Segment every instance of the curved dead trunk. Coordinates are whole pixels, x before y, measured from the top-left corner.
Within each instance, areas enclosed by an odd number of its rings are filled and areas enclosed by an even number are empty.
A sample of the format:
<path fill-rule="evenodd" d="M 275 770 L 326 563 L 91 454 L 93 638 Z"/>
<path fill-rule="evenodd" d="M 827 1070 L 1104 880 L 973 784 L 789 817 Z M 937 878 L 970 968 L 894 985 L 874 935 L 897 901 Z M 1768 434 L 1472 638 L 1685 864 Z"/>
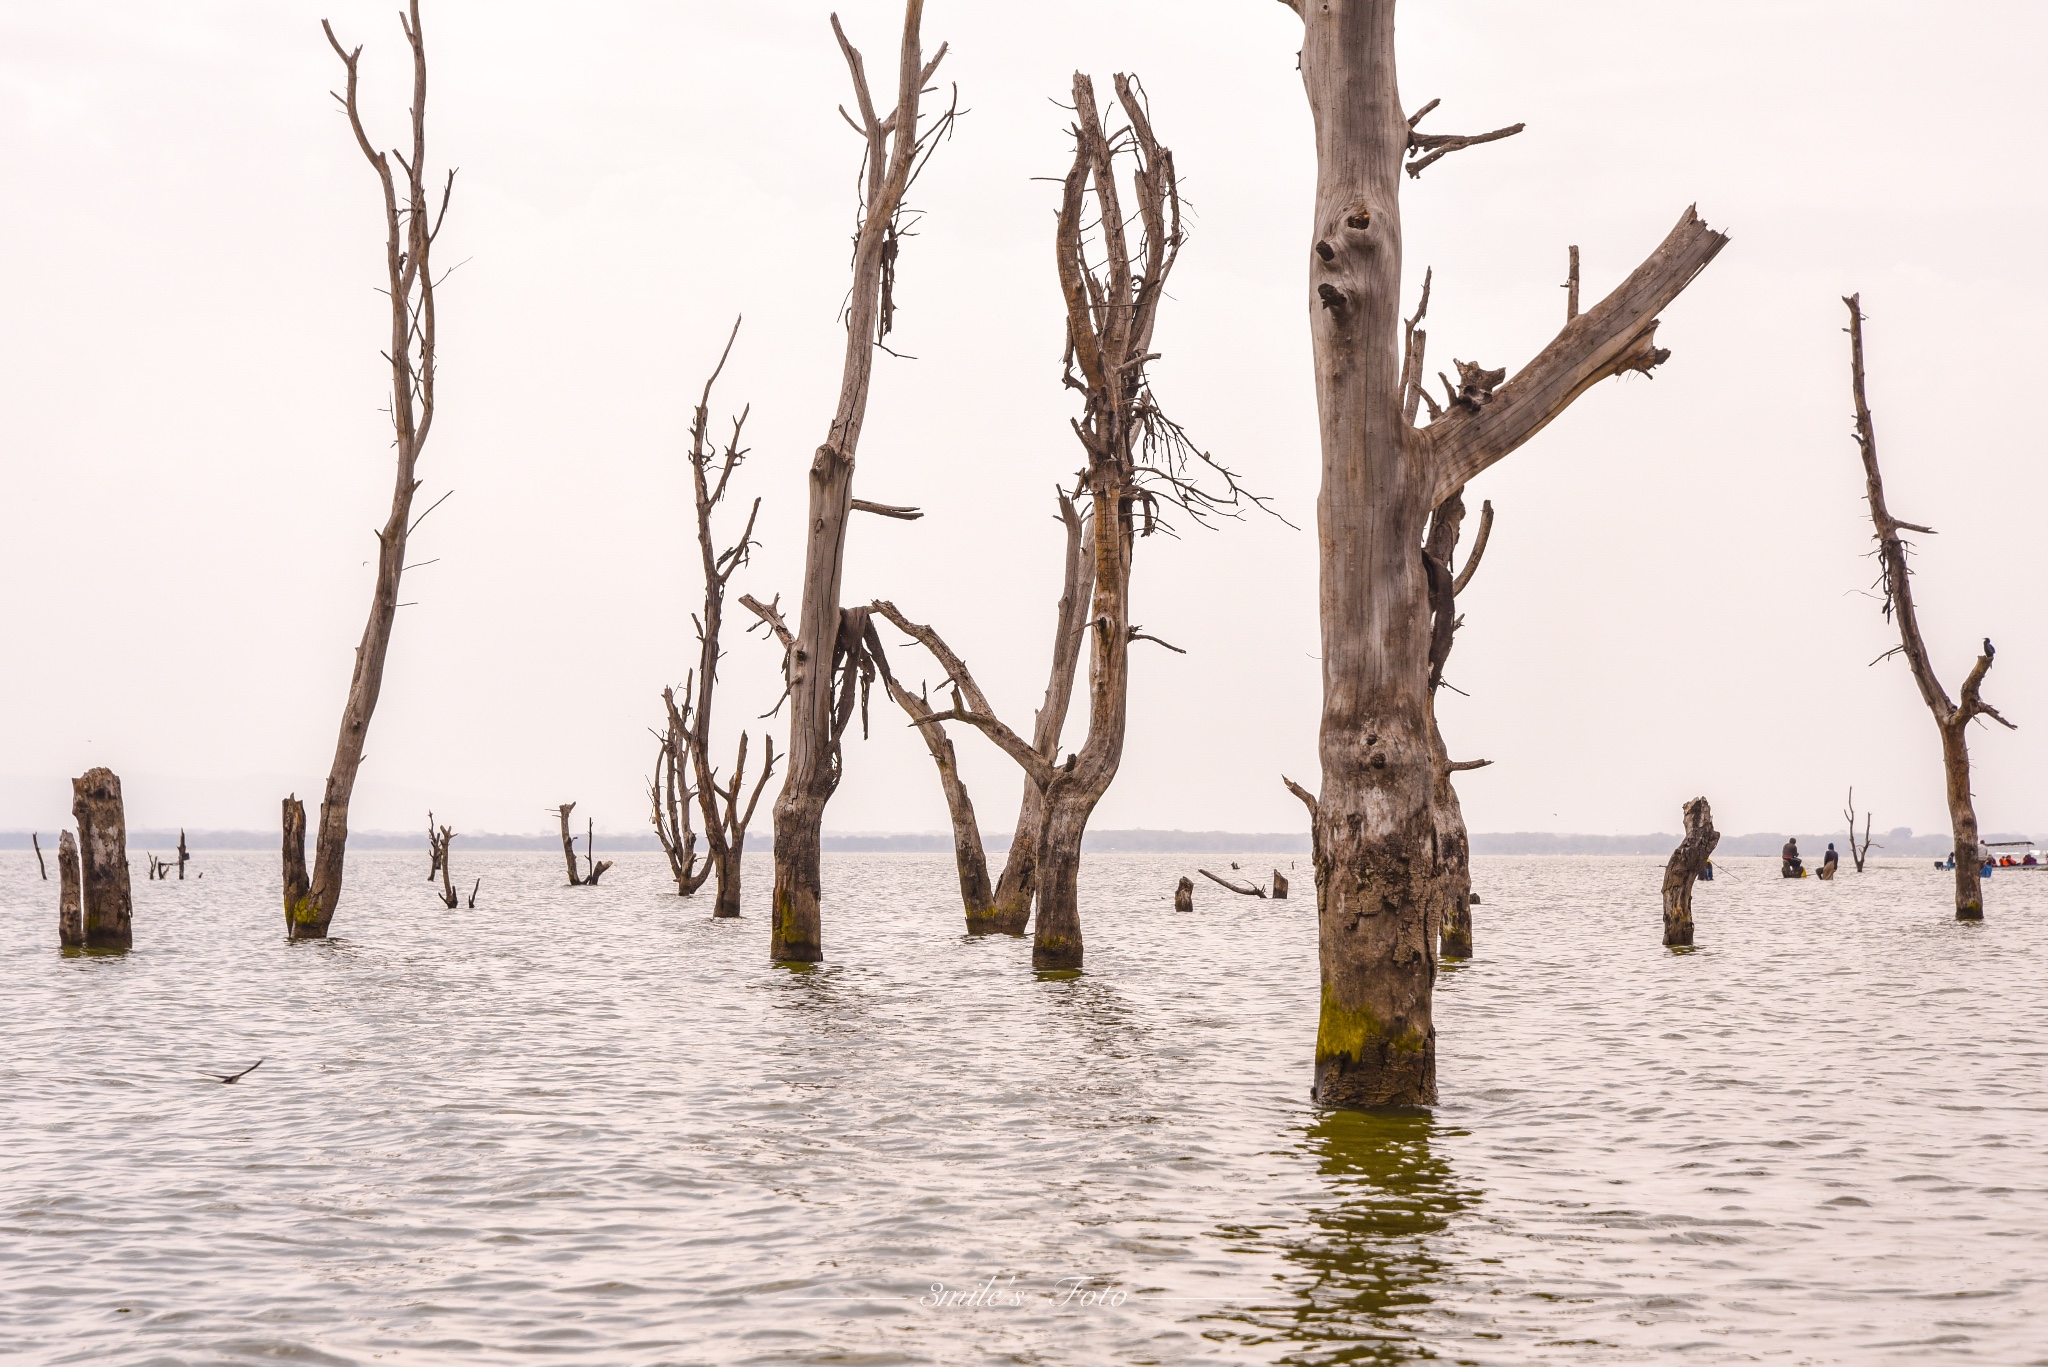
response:
<path fill-rule="evenodd" d="M 1664 945 L 1668 947 L 1692 946 L 1694 938 L 1691 901 L 1695 881 L 1708 862 L 1718 842 L 1719 834 L 1713 827 L 1709 804 L 1703 796 L 1685 804 L 1683 810 L 1685 836 L 1668 861 L 1663 881 Z"/>

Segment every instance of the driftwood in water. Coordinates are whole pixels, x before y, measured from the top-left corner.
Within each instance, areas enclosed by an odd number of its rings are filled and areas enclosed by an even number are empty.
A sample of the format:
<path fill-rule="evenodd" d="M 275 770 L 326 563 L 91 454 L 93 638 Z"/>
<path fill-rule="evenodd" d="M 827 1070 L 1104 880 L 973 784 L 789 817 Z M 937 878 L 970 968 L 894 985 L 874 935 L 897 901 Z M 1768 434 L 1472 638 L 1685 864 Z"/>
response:
<path fill-rule="evenodd" d="M 582 881 L 584 886 L 596 886 L 603 873 L 613 866 L 613 861 L 597 861 L 594 857 L 594 821 L 587 819 L 586 842 L 586 872 Z"/>
<path fill-rule="evenodd" d="M 1664 929 L 1663 943 L 1670 948 L 1693 945 L 1694 931 L 1691 908 L 1692 893 L 1695 881 L 1710 859 L 1720 835 L 1713 827 L 1708 801 L 1701 796 L 1685 804 L 1683 810 L 1685 836 L 1668 861 L 1663 883 Z"/>
<path fill-rule="evenodd" d="M 1439 417 L 1422 427 L 1405 418 L 1401 336 L 1402 176 L 1489 136 L 1421 134 L 1398 89 L 1394 0 L 1287 0 L 1303 24 L 1298 64 L 1312 114 L 1318 180 L 1302 264 L 1322 446 L 1318 534 L 1323 701 L 1319 749 L 1322 767 L 1314 840 L 1319 908 L 1320 1016 L 1316 1037 L 1315 1096 L 1326 1107 L 1429 1106 L 1437 1097 L 1432 997 L 1438 965 L 1431 914 L 1441 908 L 1435 801 L 1439 771 L 1428 716 L 1431 592 L 1418 552 L 1429 516 L 1450 494 L 1523 445 L 1581 395 L 1607 377 L 1651 370 L 1669 355 L 1655 344 L 1659 316 L 1726 241 L 1688 209 L 1662 244 L 1606 297 L 1575 317 L 1518 374 L 1463 365 Z"/>
<path fill-rule="evenodd" d="M 1848 843 L 1855 869 L 1859 873 L 1863 872 L 1868 854 L 1874 843 L 1871 836 L 1872 814 L 1864 812 L 1864 829 L 1860 842 L 1856 830 L 1856 813 L 1853 802 L 1853 786 L 1848 789 L 1848 800 L 1845 812 L 1848 828 Z"/>
<path fill-rule="evenodd" d="M 831 23 L 855 87 L 854 115 L 845 113 L 864 141 L 864 163 L 850 285 L 844 308 L 846 346 L 835 412 L 808 469 L 804 574 L 794 628 L 784 621 L 776 605 L 741 597 L 784 646 L 784 673 L 790 710 L 787 775 L 774 805 L 774 864 L 770 956 L 777 962 L 814 962 L 822 958 L 821 893 L 821 830 L 824 811 L 842 776 L 842 742 L 858 682 L 875 677 L 870 648 L 879 644 L 864 609 L 844 610 L 840 600 L 858 444 L 862 435 L 874 360 L 893 328 L 895 273 L 903 230 L 904 196 L 953 120 L 956 107 L 920 124 L 922 98 L 947 51 L 943 45 L 927 60 L 919 41 L 924 0 L 905 0 L 895 104 L 886 115 L 876 109 L 860 52 L 847 39 L 835 15 Z"/>
<path fill-rule="evenodd" d="M 1226 878 L 1205 869 L 1198 869 L 1199 873 L 1229 890 L 1240 895 L 1264 899 L 1267 894 L 1263 889 L 1252 883 Z"/>
<path fill-rule="evenodd" d="M 459 897 L 452 884 L 452 860 L 451 847 L 455 834 L 451 827 L 445 825 L 435 828 L 430 823 L 429 832 L 434 866 L 438 869 L 441 881 L 440 897 L 444 905 L 451 910 L 459 906 Z"/>
<path fill-rule="evenodd" d="M 47 869 L 39 843 L 39 835 L 32 832 L 32 845 L 35 851 L 38 862 L 40 876 L 43 881 L 48 881 Z"/>
<path fill-rule="evenodd" d="M 358 104 L 359 48 L 344 48 L 324 20 L 323 30 L 345 69 L 345 93 L 337 95 L 356 144 L 378 178 L 383 209 L 389 334 L 382 350 L 390 376 L 389 413 L 393 424 L 396 470 L 389 516 L 380 530 L 372 604 L 354 662 L 336 748 L 322 798 L 312 880 L 306 896 L 293 898 L 291 877 L 286 877 L 287 921 L 292 939 L 325 939 L 342 893 L 351 793 L 363 760 L 369 724 L 379 697 L 405 569 L 409 536 L 419 520 L 412 515 L 413 498 L 420 485 L 416 467 L 435 418 L 436 340 L 435 276 L 429 260 L 452 194 L 452 170 L 433 205 L 426 164 L 427 63 L 418 0 L 410 0 L 400 19 L 410 52 L 413 79 L 408 150 L 381 152 L 365 129 Z"/>
<path fill-rule="evenodd" d="M 85 943 L 78 855 L 76 843 L 71 831 L 60 831 L 57 855 L 60 872 L 60 919 L 59 924 L 60 946 L 66 948 L 82 948 Z"/>
<path fill-rule="evenodd" d="M 1182 875 L 1177 885 L 1174 899 L 1176 912 L 1191 912 L 1193 908 L 1193 883 L 1188 877 Z"/>
<path fill-rule="evenodd" d="M 566 864 L 569 886 L 580 886 L 583 882 L 577 863 L 573 837 L 570 832 L 568 822 L 576 802 L 561 804 L 557 809 L 561 842 Z"/>
<path fill-rule="evenodd" d="M 1866 496 L 1878 546 L 1885 614 L 1896 619 L 1902 644 L 1885 654 L 1904 653 L 1923 700 L 1933 714 L 1940 734 L 1954 845 L 1955 918 L 1964 921 L 1983 920 L 1978 824 L 1971 790 L 1967 727 L 1978 717 L 1987 716 L 2012 730 L 2017 728 L 1981 697 L 1981 688 L 1996 653 L 1988 638 L 1955 703 L 1951 701 L 1937 675 L 1920 631 L 1908 564 L 1908 547 L 1900 535 L 1903 530 L 1931 536 L 1932 529 L 1896 520 L 1886 505 L 1871 413 L 1866 400 L 1860 294 L 1843 299 L 1849 311 L 1856 433 L 1866 477 Z"/>
<path fill-rule="evenodd" d="M 1275 900 L 1287 900 L 1289 891 L 1289 883 L 1285 876 L 1277 868 L 1273 871 L 1271 896 Z"/>
<path fill-rule="evenodd" d="M 480 876 L 474 881 L 472 890 L 467 899 L 467 906 L 470 910 L 475 908 L 478 890 L 480 887 Z"/>
<path fill-rule="evenodd" d="M 132 946 L 132 894 L 125 842 L 125 816 L 119 778 L 104 767 L 95 767 L 74 781 L 73 811 L 79 834 L 84 937 L 86 948 L 126 950 Z"/>

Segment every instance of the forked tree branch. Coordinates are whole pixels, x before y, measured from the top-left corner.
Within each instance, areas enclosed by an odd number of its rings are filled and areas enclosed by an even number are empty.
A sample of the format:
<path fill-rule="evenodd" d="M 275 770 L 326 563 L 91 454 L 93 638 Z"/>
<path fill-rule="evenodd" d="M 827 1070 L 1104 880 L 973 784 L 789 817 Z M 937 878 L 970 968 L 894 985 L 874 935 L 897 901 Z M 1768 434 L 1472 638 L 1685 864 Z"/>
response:
<path fill-rule="evenodd" d="M 925 515 L 920 508 L 912 506 L 890 505 L 857 498 L 852 500 L 851 507 L 853 511 L 863 512 L 899 520 L 917 520 Z"/>
<path fill-rule="evenodd" d="M 1433 99 L 1408 120 L 1409 129 L 1407 174 L 1412 178 L 1419 177 L 1422 171 L 1446 155 L 1473 146 L 1500 140 L 1524 131 L 1526 124 L 1519 123 L 1477 135 L 1427 135 L 1413 131 L 1422 118 L 1437 107 L 1440 101 Z"/>
<path fill-rule="evenodd" d="M 1051 784 L 1054 770 L 1049 758 L 1038 753 L 1029 742 L 998 718 L 964 662 L 930 626 L 910 622 L 893 603 L 877 599 L 870 608 L 924 647 L 946 671 L 955 693 L 955 706 L 945 711 L 927 711 L 926 715 L 913 717 L 913 724 L 922 727 L 954 719 L 977 728 L 1022 767 L 1033 783 L 1041 787 Z"/>
<path fill-rule="evenodd" d="M 1319 805 L 1317 797 L 1283 774 L 1282 779 L 1284 786 L 1307 807 L 1312 825 L 1319 816 Z"/>
<path fill-rule="evenodd" d="M 1690 206 L 1660 246 L 1620 285 L 1589 312 L 1574 319 L 1514 377 L 1476 406 L 1458 405 L 1425 430 L 1436 463 L 1434 503 L 1522 445 L 1566 409 L 1575 398 L 1600 380 L 1628 371 L 1647 372 L 1670 355 L 1653 344 L 1658 316 L 1727 244 L 1727 235 L 1710 229 Z"/>

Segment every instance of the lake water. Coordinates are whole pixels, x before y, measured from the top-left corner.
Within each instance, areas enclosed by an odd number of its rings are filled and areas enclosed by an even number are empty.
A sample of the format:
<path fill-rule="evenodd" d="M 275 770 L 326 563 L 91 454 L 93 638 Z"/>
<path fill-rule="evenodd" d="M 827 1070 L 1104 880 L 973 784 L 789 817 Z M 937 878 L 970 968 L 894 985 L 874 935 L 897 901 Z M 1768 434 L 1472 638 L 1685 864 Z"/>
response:
<path fill-rule="evenodd" d="M 1188 1364 L 1198 1363 L 2048 1362 L 2048 873 L 1994 876 L 1980 927 L 1951 920 L 1948 879 L 1915 860 L 1828 882 L 1780 880 L 1773 861 L 1730 860 L 1696 898 L 1697 951 L 1663 950 L 1656 859 L 1476 859 L 1478 959 L 1444 972 L 1436 995 L 1442 1105 L 1432 1117 L 1323 1114 L 1308 1104 L 1318 980 L 1306 858 L 1291 902 L 1247 902 L 1199 880 L 1195 914 L 1172 913 L 1173 881 L 1213 856 L 1093 856 L 1083 870 L 1088 972 L 1038 978 L 1025 940 L 964 938 L 946 857 L 827 855 L 826 964 L 806 972 L 767 965 L 766 860 L 751 860 L 747 919 L 721 923 L 674 895 L 659 856 L 625 856 L 597 890 L 561 887 L 558 858 L 462 851 L 456 869 L 484 881 L 476 911 L 445 912 L 428 892 L 424 854 L 357 856 L 332 943 L 282 942 L 274 855 L 200 855 L 184 884 L 136 881 L 136 950 L 122 958 L 59 955 L 54 891 L 25 854 L 0 854 L 0 1350 L 8 1363 Z M 264 1060 L 233 1087 L 204 1078 Z"/>

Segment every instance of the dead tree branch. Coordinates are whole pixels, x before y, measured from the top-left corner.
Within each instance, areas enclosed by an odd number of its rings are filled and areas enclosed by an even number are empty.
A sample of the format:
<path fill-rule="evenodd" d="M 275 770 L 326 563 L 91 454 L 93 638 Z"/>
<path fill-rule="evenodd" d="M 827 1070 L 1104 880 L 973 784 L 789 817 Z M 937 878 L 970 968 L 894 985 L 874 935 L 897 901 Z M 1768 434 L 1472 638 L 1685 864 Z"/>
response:
<path fill-rule="evenodd" d="M 1413 131 L 1421 119 L 1437 107 L 1440 101 L 1433 99 L 1409 119 L 1408 162 L 1405 169 L 1411 178 L 1419 177 L 1422 171 L 1443 157 L 1469 147 L 1500 140 L 1524 131 L 1526 124 L 1518 123 L 1477 135 L 1428 135 Z"/>

